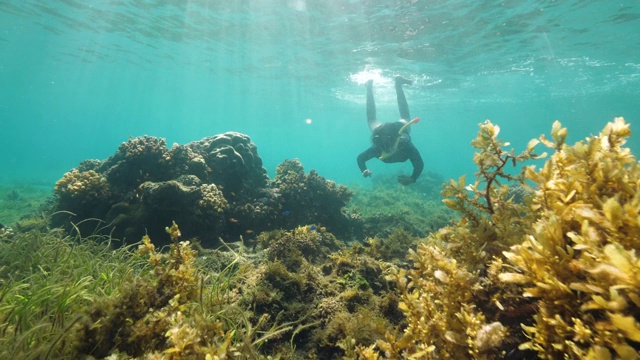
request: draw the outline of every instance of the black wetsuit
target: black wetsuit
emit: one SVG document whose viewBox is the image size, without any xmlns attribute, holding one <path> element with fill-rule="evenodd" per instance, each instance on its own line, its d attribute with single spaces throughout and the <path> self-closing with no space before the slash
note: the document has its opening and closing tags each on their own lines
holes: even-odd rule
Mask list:
<svg viewBox="0 0 640 360">
<path fill-rule="evenodd" d="M 386 163 L 395 163 L 410 160 L 413 166 L 413 171 L 410 178 L 415 182 L 423 170 L 424 164 L 421 156 L 419 152 L 412 143 L 409 133 L 411 129 L 407 129 L 400 135 L 398 135 L 400 130 L 411 118 L 408 105 L 406 99 L 402 86 L 404 84 L 410 84 L 411 82 L 396 76 L 395 83 L 395 87 L 400 115 L 404 121 L 381 123 L 376 119 L 376 110 L 371 81 L 367 83 L 366 115 L 369 127 L 372 131 L 372 146 L 360 154 L 357 158 L 357 162 L 360 169 L 364 176 L 370 176 L 371 173 L 365 174 L 366 166 L 366 162 L 373 158 L 379 158 L 383 155 L 383 150 L 391 150 L 398 136 L 400 136 L 400 140 L 395 153 L 385 156 L 380 160 Z M 411 182 L 404 183 L 402 180 L 407 176 L 399 176 L 399 181 L 405 185 Z"/>
<path fill-rule="evenodd" d="M 418 150 L 412 143 L 409 135 L 403 132 L 399 143 L 397 149 L 393 154 L 386 158 L 380 160 L 386 163 L 391 163 L 404 162 L 409 159 L 413 166 L 413 172 L 411 176 L 413 180 L 417 179 L 423 170 L 424 164 L 421 156 Z M 379 136 L 381 138 L 389 137 L 395 141 L 399 129 L 406 124 L 399 121 L 391 123 L 385 123 L 379 126 L 373 133 L 373 137 Z M 374 139 L 374 145 L 363 152 L 357 157 L 357 162 L 361 172 L 367 170 L 366 163 L 369 159 L 378 158 L 382 155 L 382 148 L 376 145 Z"/>
</svg>

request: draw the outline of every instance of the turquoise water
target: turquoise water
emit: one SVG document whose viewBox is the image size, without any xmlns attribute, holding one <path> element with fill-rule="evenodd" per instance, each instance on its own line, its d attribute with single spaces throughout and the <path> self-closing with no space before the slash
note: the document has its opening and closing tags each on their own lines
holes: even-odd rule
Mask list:
<svg viewBox="0 0 640 360">
<path fill-rule="evenodd" d="M 599 131 L 607 121 L 622 115 L 637 132 L 640 113 L 640 2 L 636 1 L 332 1 L 241 1 L 181 0 L 159 1 L 1 0 L 0 5 L 0 132 L 2 139 L 0 182 L 54 182 L 84 159 L 105 159 L 131 136 L 151 135 L 166 138 L 168 143 L 185 143 L 227 131 L 240 131 L 252 137 L 270 175 L 284 159 L 299 158 L 307 170 L 315 169 L 323 176 L 345 184 L 366 183 L 356 165 L 356 156 L 369 146 L 369 131 L 365 120 L 365 80 L 373 78 L 380 120 L 398 121 L 392 78 L 398 74 L 414 80 L 406 91 L 412 114 L 423 119 L 412 131 L 413 142 L 423 155 L 426 169 L 453 178 L 473 171 L 471 140 L 475 137 L 478 123 L 488 119 L 500 125 L 502 137 L 521 150 L 529 139 L 548 132 L 556 118 L 569 128 L 571 143 Z M 410 163 L 389 165 L 371 161 L 373 173 L 411 173 Z M 636 155 L 640 154 L 640 142 L 635 135 L 630 146 Z"/>
</svg>

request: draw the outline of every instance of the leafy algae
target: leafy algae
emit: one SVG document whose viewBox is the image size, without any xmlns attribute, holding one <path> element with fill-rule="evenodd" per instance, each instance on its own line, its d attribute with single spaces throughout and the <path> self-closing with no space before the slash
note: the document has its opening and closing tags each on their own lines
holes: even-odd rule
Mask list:
<svg viewBox="0 0 640 360">
<path fill-rule="evenodd" d="M 474 158 L 479 170 L 474 184 L 467 185 L 465 178 L 450 181 L 443 191 L 444 203 L 461 214 L 461 221 L 432 235 L 410 255 L 415 267 L 409 270 L 397 269 L 392 274 L 399 288 L 402 300 L 400 306 L 408 323 L 401 333 L 388 332 L 384 341 L 378 341 L 377 347 L 390 358 L 470 358 L 479 359 L 503 357 L 509 351 L 532 351 L 541 359 L 638 359 L 640 333 L 640 261 L 636 254 L 640 244 L 640 167 L 637 160 L 624 145 L 630 135 L 629 124 L 617 117 L 597 135 L 578 142 L 572 146 L 565 143 L 568 132 L 558 121 L 553 124 L 550 140 L 543 136 L 530 142 L 520 156 L 503 150 L 509 144 L 497 139 L 498 127 L 486 121 L 472 145 L 479 149 Z M 505 165 L 542 157 L 534 154 L 534 148 L 540 142 L 554 151 L 539 171 L 533 166 L 524 166 L 519 175 L 514 176 L 504 173 Z M 360 358 L 375 359 L 379 356 L 374 347 L 359 347 Z M 522 200 L 516 202 L 509 189 L 513 184 L 526 190 Z"/>
</svg>

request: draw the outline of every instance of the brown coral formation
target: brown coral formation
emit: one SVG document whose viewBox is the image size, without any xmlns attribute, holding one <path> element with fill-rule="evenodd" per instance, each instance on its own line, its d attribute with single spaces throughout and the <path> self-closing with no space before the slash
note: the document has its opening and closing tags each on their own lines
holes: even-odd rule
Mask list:
<svg viewBox="0 0 640 360">
<path fill-rule="evenodd" d="M 148 136 L 132 138 L 120 145 L 115 154 L 101 164 L 97 171 L 104 174 L 110 184 L 117 189 L 123 191 L 136 187 L 146 181 L 162 181 L 169 180 L 170 176 L 167 165 L 167 148 L 165 139 Z"/>
<path fill-rule="evenodd" d="M 313 171 L 306 176 L 300 164 L 293 170 L 287 161 L 280 167 L 293 176 L 278 175 L 274 182 L 270 182 L 255 145 L 248 136 L 233 131 L 183 145 L 175 144 L 168 150 L 164 139 L 147 136 L 130 139 L 119 147 L 115 154 L 104 161 L 86 161 L 63 177 L 55 188 L 59 198 L 54 210 L 62 210 L 53 219 L 53 226 L 66 226 L 78 230 L 83 234 L 92 234 L 97 226 L 81 221 L 87 218 L 106 220 L 106 225 L 97 227 L 102 231 L 124 240 L 138 239 L 146 233 L 155 239 L 161 239 L 162 224 L 176 220 L 185 226 L 187 237 L 199 239 L 206 246 L 216 246 L 220 238 L 233 241 L 242 237 L 251 238 L 263 231 L 275 228 L 291 228 L 309 223 L 318 223 L 333 229 L 346 231 L 350 218 L 341 213 L 350 196 L 347 189 L 321 177 Z"/>
<path fill-rule="evenodd" d="M 262 161 L 258 154 L 256 146 L 247 135 L 235 132 L 228 132 L 223 134 L 205 138 L 199 141 L 186 145 L 191 149 L 201 155 L 208 167 L 209 179 L 202 181 L 216 183 L 223 188 L 226 196 L 233 196 L 232 192 L 239 196 L 241 191 L 254 194 L 256 190 L 263 188 L 267 185 L 269 179 L 262 165 Z"/>
<path fill-rule="evenodd" d="M 341 211 L 346 205 L 353 194 L 349 189 L 326 179 L 313 170 L 306 174 L 302 165 L 297 159 L 283 161 L 277 168 L 273 183 L 282 199 L 282 207 L 286 216 L 283 220 L 285 225 L 294 224 L 304 224 L 312 222 L 319 223 L 328 227 L 328 230 L 338 235 L 348 235 L 350 231 L 348 219 Z"/>
<path fill-rule="evenodd" d="M 109 184 L 105 177 L 93 170 L 81 171 L 74 169 L 69 172 L 65 173 L 61 179 L 55 185 L 54 192 L 58 197 L 60 205 L 66 210 L 73 212 L 81 212 L 87 217 L 92 217 L 99 216 L 100 211 L 104 211 L 105 206 L 111 199 L 111 193 Z"/>
</svg>

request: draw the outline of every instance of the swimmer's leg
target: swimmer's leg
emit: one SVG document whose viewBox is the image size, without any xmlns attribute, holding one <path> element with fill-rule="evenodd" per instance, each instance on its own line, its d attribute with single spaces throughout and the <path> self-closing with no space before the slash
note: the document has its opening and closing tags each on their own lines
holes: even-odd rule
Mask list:
<svg viewBox="0 0 640 360">
<path fill-rule="evenodd" d="M 366 113 L 367 117 L 368 125 L 371 131 L 378 127 L 380 124 L 376 117 L 376 107 L 374 99 L 372 87 L 373 81 L 369 80 L 366 84 L 367 91 L 366 104 Z"/>
<path fill-rule="evenodd" d="M 395 86 L 397 97 L 397 101 L 401 119 L 403 119 L 407 121 L 411 121 L 411 118 L 407 101 L 403 90 L 402 85 L 411 85 L 412 81 L 404 78 L 400 76 L 395 76 Z"/>
</svg>

